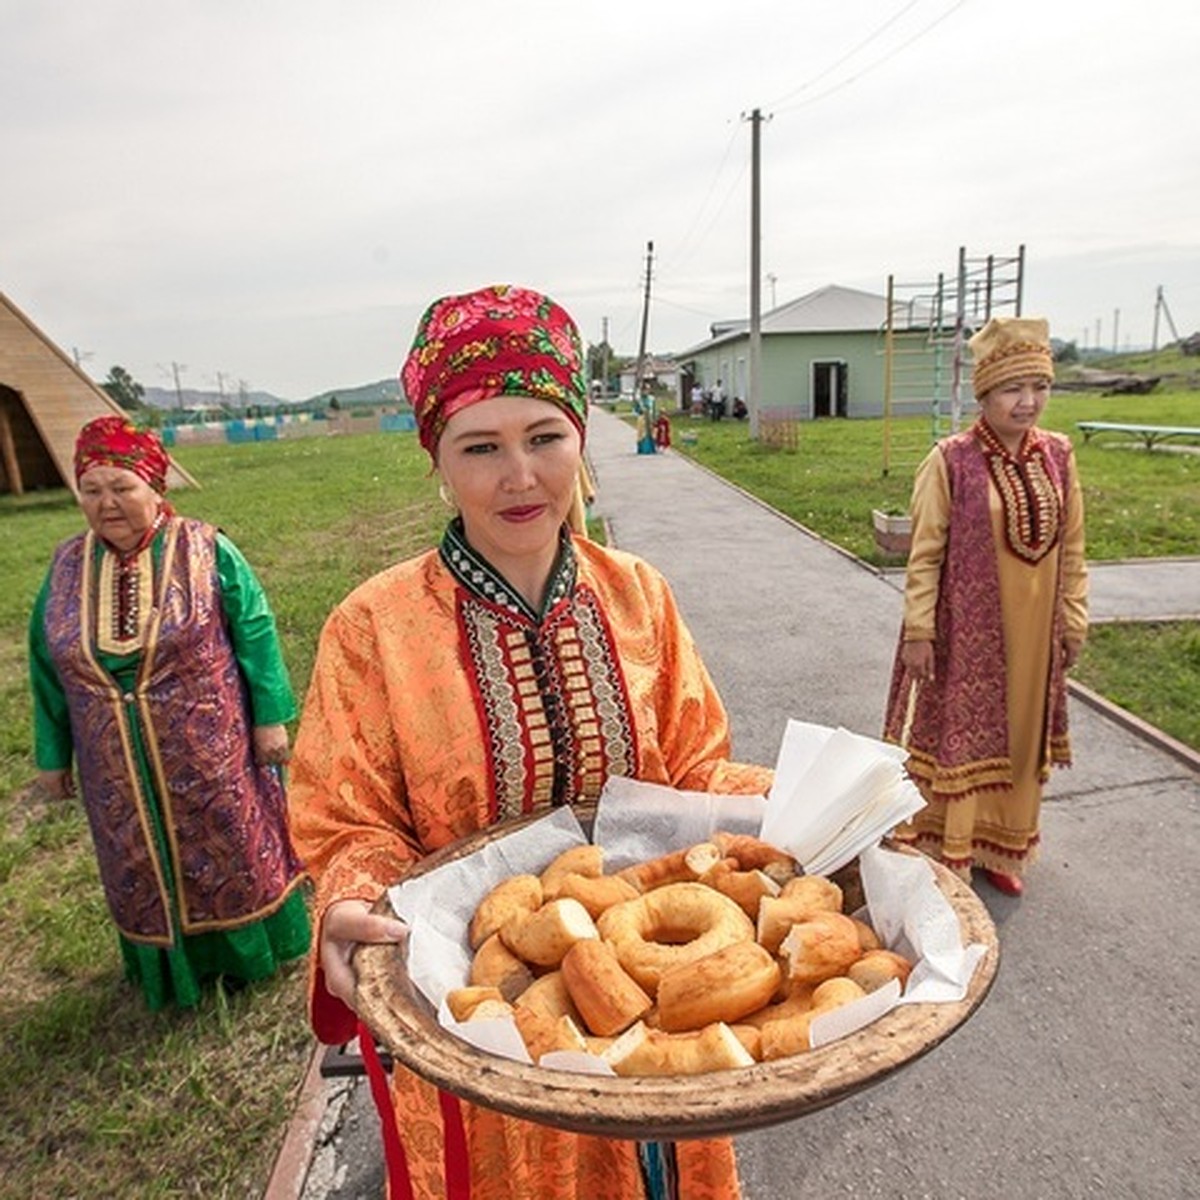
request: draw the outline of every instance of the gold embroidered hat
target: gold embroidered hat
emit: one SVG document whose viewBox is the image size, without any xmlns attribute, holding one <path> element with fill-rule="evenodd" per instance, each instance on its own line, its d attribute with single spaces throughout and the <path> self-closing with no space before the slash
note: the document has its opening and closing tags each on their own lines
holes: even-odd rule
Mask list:
<svg viewBox="0 0 1200 1200">
<path fill-rule="evenodd" d="M 1054 372 L 1048 322 L 1045 318 L 993 317 L 968 341 L 973 358 L 973 387 L 975 398 L 980 398 L 997 386 L 1015 379 L 1039 376 L 1053 380 Z"/>
</svg>

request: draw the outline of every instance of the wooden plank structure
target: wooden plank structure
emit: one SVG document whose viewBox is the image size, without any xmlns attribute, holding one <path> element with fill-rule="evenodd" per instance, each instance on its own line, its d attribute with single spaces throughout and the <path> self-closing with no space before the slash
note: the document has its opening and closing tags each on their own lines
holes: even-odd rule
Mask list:
<svg viewBox="0 0 1200 1200">
<path fill-rule="evenodd" d="M 4 295 L 0 292 L 0 492 L 21 495 L 27 490 L 66 487 L 75 492 L 73 461 L 75 439 L 83 424 L 105 414 L 127 414 Z M 169 487 L 199 486 L 191 475 L 173 461 L 168 480 Z"/>
<path fill-rule="evenodd" d="M 442 1028 L 432 1007 L 409 977 L 402 947 L 395 944 L 361 945 L 355 950 L 356 1008 L 381 1047 L 396 1061 L 437 1086 L 467 1100 L 512 1115 L 573 1132 L 629 1139 L 684 1139 L 736 1133 L 791 1120 L 819 1110 L 875 1084 L 933 1049 L 973 1014 L 989 992 L 999 964 L 999 941 L 988 911 L 971 889 L 941 864 L 930 860 L 938 885 L 959 918 L 963 944 L 980 943 L 987 947 L 963 999 L 957 1002 L 904 1004 L 848 1037 L 806 1053 L 721 1074 L 620 1078 L 541 1068 L 485 1053 Z M 430 855 L 414 868 L 410 878 L 473 852 L 544 815 L 536 814 L 479 832 Z M 862 902 L 857 860 L 833 876 L 845 892 L 848 912 Z M 586 829 L 595 810 L 576 810 Z M 386 912 L 387 898 L 382 897 L 375 911 Z"/>
<path fill-rule="evenodd" d="M 1108 432 L 1124 434 L 1140 439 L 1148 450 L 1152 449 L 1156 442 L 1175 437 L 1179 437 L 1200 440 L 1200 427 L 1169 426 L 1131 423 L 1117 423 L 1097 421 L 1081 421 L 1076 423 L 1079 430 L 1084 434 L 1085 442 L 1090 440 L 1093 435 Z"/>
</svg>

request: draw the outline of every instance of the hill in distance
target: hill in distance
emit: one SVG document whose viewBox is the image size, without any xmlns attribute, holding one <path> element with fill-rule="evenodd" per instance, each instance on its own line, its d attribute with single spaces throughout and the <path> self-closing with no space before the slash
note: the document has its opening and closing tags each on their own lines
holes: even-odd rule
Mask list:
<svg viewBox="0 0 1200 1200">
<path fill-rule="evenodd" d="M 328 409 L 335 397 L 340 408 L 402 404 L 398 381 L 393 378 L 372 383 L 325 391 L 303 401 L 288 400 L 262 390 L 223 393 L 196 389 L 182 389 L 178 395 L 173 389 L 147 386 L 143 400 L 149 405 L 168 412 L 182 408 L 189 411 L 263 409 L 273 412 L 280 409 L 315 410 Z"/>
</svg>

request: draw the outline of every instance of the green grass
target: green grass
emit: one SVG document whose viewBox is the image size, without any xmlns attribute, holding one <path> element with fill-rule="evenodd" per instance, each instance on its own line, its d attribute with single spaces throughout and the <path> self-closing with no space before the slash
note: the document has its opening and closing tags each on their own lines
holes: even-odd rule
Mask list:
<svg viewBox="0 0 1200 1200">
<path fill-rule="evenodd" d="M 872 509 L 906 508 L 916 467 L 931 444 L 928 418 L 908 418 L 887 423 L 881 420 L 826 420 L 798 423 L 796 450 L 774 449 L 750 440 L 747 422 L 713 422 L 673 417 L 674 446 L 824 537 L 877 565 L 886 562 L 875 549 L 870 516 Z M 1042 424 L 1073 436 L 1087 515 L 1088 557 L 1094 560 L 1195 554 L 1200 546 L 1200 454 L 1161 449 L 1150 452 L 1096 439 L 1085 444 L 1074 423 L 1083 420 L 1200 425 L 1200 393 L 1182 393 L 1129 397 L 1103 397 L 1088 393 L 1061 393 L 1053 395 Z"/>
<path fill-rule="evenodd" d="M 47 805 L 34 796 L 25 629 L 29 611 L 56 542 L 83 527 L 79 512 L 66 492 L 0 498 L 0 572 L 7 584 L 0 594 L 0 943 L 0 1185 L 0 1196 L 244 1197 L 261 1194 L 313 1046 L 304 1010 L 304 964 L 293 964 L 277 978 L 230 996 L 211 990 L 196 1012 L 152 1014 L 122 981 L 116 937 L 102 897 L 85 819 L 78 804 Z M 279 621 L 294 686 L 303 695 L 319 630 L 331 607 L 356 583 L 391 562 L 435 543 L 446 517 L 421 450 L 412 436 L 377 435 L 179 450 L 179 460 L 204 486 L 172 495 L 179 510 L 215 522 L 239 544 L 265 583 Z"/>
<path fill-rule="evenodd" d="M 259 1194 L 269 1172 L 312 1046 L 305 1017 L 303 965 L 230 997 L 213 990 L 195 1012 L 150 1014 L 121 980 L 116 939 L 101 896 L 87 827 L 78 804 L 47 805 L 34 797 L 25 641 L 28 613 L 56 542 L 82 528 L 82 519 L 67 493 L 45 493 L 0 501 L 0 868 L 0 1196 L 244 1197 Z M 387 564 L 435 543 L 447 518 L 416 440 L 400 434 L 180 449 L 179 460 L 204 486 L 173 495 L 179 510 L 217 522 L 241 546 L 269 589 L 297 693 L 305 691 L 318 633 L 330 608 L 355 584 Z M 802 426 L 796 454 L 749 445 L 743 424 L 676 421 L 676 445 L 825 536 L 870 558 L 869 508 L 907 502 L 912 466 L 881 475 L 883 423 L 835 421 Z M 1196 457 L 1092 446 L 1080 448 L 1080 466 L 1089 494 L 1093 557 L 1195 552 L 1198 537 Z M 1084 680 L 1199 749 L 1200 663 L 1193 625 L 1148 632 L 1121 625 L 1097 630 L 1079 671 Z M 1076 418 L 1195 421 L 1196 396 L 1056 399 L 1048 423 L 1069 430 Z M 893 431 L 895 455 L 915 459 L 929 427 L 921 421 Z M 695 448 L 681 446 L 678 434 L 692 427 L 699 437 Z"/>
<path fill-rule="evenodd" d="M 1200 750 L 1200 624 L 1188 621 L 1135 625 L 1120 623 L 1093 626 L 1075 673 L 1087 686 L 1192 748 Z"/>
</svg>

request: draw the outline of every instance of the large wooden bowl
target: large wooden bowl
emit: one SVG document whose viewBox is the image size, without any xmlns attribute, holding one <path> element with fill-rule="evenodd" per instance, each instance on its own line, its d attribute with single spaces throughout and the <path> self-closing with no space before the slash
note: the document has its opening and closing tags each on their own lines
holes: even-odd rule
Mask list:
<svg viewBox="0 0 1200 1200">
<path fill-rule="evenodd" d="M 960 919 L 964 944 L 978 941 L 988 947 L 961 1002 L 903 1004 L 865 1028 L 834 1043 L 794 1057 L 720 1073 L 679 1077 L 611 1078 L 540 1068 L 483 1052 L 442 1029 L 430 1004 L 409 979 L 401 950 L 394 945 L 361 945 L 354 958 L 360 1016 L 397 1062 L 441 1088 L 471 1102 L 518 1117 L 579 1133 L 642 1140 L 676 1140 L 727 1134 L 773 1125 L 819 1110 L 879 1082 L 930 1051 L 967 1020 L 988 994 L 998 968 L 999 950 L 995 928 L 986 909 L 968 886 L 939 864 L 932 863 L 937 883 Z M 429 856 L 414 870 L 414 875 L 464 856 L 538 818 L 532 817 L 481 832 Z M 836 876 L 846 889 L 848 910 L 857 885 L 857 863 Z M 586 827 L 592 813 L 579 813 Z"/>
</svg>

